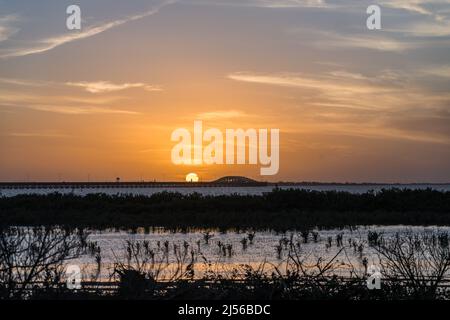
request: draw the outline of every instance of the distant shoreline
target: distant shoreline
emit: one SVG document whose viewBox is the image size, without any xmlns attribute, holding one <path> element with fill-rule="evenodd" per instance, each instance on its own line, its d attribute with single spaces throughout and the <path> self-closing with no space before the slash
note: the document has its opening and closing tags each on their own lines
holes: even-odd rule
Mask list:
<svg viewBox="0 0 450 320">
<path fill-rule="evenodd" d="M 146 188 L 169 187 L 177 188 L 178 187 L 190 187 L 194 188 L 203 187 L 247 187 L 270 186 L 274 187 L 281 186 L 396 186 L 400 187 L 405 186 L 431 186 L 450 185 L 450 182 L 437 183 L 435 182 L 393 183 L 367 182 L 358 183 L 352 182 L 310 182 L 306 181 L 300 182 L 268 182 L 256 181 L 248 183 L 218 183 L 214 181 L 208 182 L 190 182 L 158 181 L 122 182 L 109 182 L 105 181 L 91 182 L 76 181 L 70 182 L 53 182 L 49 181 L 41 182 L 33 181 L 35 182 L 0 182 L 0 189 L 26 189 L 49 188 L 112 188 Z"/>
</svg>

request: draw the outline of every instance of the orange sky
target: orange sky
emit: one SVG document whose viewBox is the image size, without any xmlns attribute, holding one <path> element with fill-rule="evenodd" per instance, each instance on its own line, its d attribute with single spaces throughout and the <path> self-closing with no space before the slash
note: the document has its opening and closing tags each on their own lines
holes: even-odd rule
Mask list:
<svg viewBox="0 0 450 320">
<path fill-rule="evenodd" d="M 202 180 L 211 180 L 224 175 L 243 175 L 264 180 L 364 182 L 450 182 L 450 96 L 448 92 L 450 85 L 450 32 L 443 27 L 449 23 L 447 2 L 426 14 L 412 8 L 403 8 L 397 0 L 383 8 L 384 30 L 375 32 L 365 29 L 365 4 L 346 5 L 347 1 L 284 1 L 282 6 L 268 5 L 271 1 L 223 2 L 217 0 L 206 4 L 200 1 L 156 2 L 151 5 L 143 1 L 109 7 L 102 1 L 80 1 L 84 22 L 82 31 L 66 31 L 64 23 L 66 3 L 46 2 L 28 6 L 21 2 L 0 5 L 0 181 L 49 180 L 115 180 L 182 180 L 188 172 L 197 172 Z M 260 177 L 258 165 L 174 166 L 171 161 L 171 132 L 181 126 L 192 130 L 194 120 L 203 120 L 204 128 L 280 128 L 280 172 L 275 176 Z M 425 0 L 419 6 L 431 11 Z"/>
</svg>

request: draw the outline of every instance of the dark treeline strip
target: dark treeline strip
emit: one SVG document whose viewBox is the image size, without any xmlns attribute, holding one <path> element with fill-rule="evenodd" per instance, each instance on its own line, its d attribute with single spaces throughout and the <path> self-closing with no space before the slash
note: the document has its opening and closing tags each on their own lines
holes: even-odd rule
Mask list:
<svg viewBox="0 0 450 320">
<path fill-rule="evenodd" d="M 103 194 L 93 194 L 85 196 L 77 196 L 72 194 L 26 195 L 0 198 L 0 222 L 3 226 L 18 225 L 63 225 L 67 226 L 105 228 L 112 227 L 125 228 L 132 227 L 203 228 L 242 228 L 283 230 L 313 227 L 342 227 L 356 225 L 381 225 L 396 224 L 419 225 L 450 225 L 450 192 L 443 192 L 429 189 L 425 190 L 408 190 L 392 189 L 360 194 L 330 191 L 323 192 L 291 189 L 292 190 L 278 190 L 258 196 L 254 195 L 240 195 L 206 196 L 199 194 L 185 195 L 165 192 L 147 196 L 134 196 L 130 195 L 110 196 Z"/>
</svg>

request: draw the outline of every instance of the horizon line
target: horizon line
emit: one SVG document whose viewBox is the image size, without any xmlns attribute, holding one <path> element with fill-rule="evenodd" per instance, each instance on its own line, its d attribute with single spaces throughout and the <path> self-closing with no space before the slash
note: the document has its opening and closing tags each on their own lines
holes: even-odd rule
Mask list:
<svg viewBox="0 0 450 320">
<path fill-rule="evenodd" d="M 207 184 L 230 184 L 228 185 L 236 184 L 249 185 L 253 183 L 269 185 L 303 185 L 443 185 L 450 184 L 450 182 L 428 182 L 424 181 L 412 182 L 372 182 L 368 181 L 364 182 L 354 182 L 348 181 L 344 182 L 330 181 L 288 181 L 284 180 L 276 181 L 255 180 L 251 178 L 249 182 L 239 182 L 235 183 L 231 182 L 219 182 L 224 177 L 213 180 L 201 181 L 196 182 L 165 180 L 140 180 L 118 181 L 101 180 L 93 181 L 78 180 L 66 181 L 41 180 L 29 181 L 0 181 L 0 186 L 15 185 L 35 185 L 39 184 L 48 185 L 78 185 L 82 184 L 91 185 L 99 184 L 110 185 L 132 185 L 130 184 L 142 185 L 163 184 L 188 185 L 193 186 Z"/>
</svg>

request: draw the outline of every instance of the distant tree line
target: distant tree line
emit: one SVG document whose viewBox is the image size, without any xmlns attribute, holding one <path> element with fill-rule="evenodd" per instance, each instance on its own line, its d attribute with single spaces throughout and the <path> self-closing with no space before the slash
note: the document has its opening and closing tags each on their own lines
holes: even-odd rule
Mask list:
<svg viewBox="0 0 450 320">
<path fill-rule="evenodd" d="M 317 227 L 342 227 L 358 225 L 389 225 L 396 224 L 419 225 L 450 225 L 450 192 L 443 192 L 430 189 L 422 190 L 393 189 L 357 194 L 333 191 L 314 191 L 293 189 L 287 190 L 276 189 L 263 195 L 231 195 L 209 196 L 196 193 L 187 195 L 165 192 L 146 196 L 93 194 L 84 196 L 56 193 L 45 195 L 22 195 L 0 198 L 0 226 L 17 226 L 56 225 L 72 227 L 91 227 L 99 229 L 106 228 L 163 227 L 176 229 L 189 228 L 239 228 L 284 230 Z"/>
</svg>

